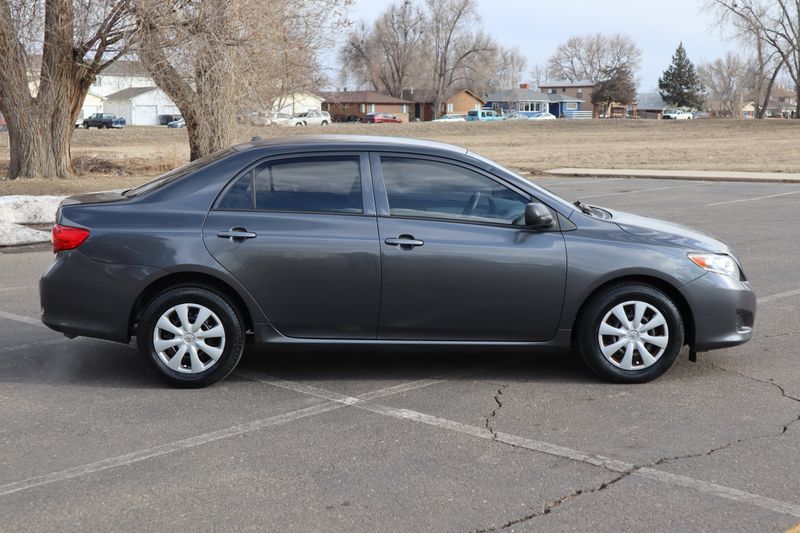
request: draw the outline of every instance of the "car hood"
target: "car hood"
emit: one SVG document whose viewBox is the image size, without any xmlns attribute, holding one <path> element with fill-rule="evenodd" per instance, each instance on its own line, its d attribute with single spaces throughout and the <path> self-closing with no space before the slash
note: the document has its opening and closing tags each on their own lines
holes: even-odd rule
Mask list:
<svg viewBox="0 0 800 533">
<path fill-rule="evenodd" d="M 637 215 L 620 211 L 616 211 L 603 208 L 613 215 L 611 219 L 625 232 L 657 241 L 698 251 L 705 251 L 715 253 L 729 253 L 728 246 L 714 237 L 683 225 L 678 224 L 659 219 Z"/>
</svg>

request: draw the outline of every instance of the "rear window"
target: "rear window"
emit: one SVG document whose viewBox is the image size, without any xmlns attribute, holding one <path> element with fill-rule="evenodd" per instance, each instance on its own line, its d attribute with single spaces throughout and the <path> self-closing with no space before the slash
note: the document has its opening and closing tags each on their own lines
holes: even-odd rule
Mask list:
<svg viewBox="0 0 800 533">
<path fill-rule="evenodd" d="M 335 213 L 363 213 L 360 165 L 359 156 L 322 156 L 320 157 L 286 160 L 264 163 L 249 171 L 230 187 L 218 205 L 218 209 L 252 209 L 274 211 Z"/>
<path fill-rule="evenodd" d="M 229 155 L 234 150 L 228 149 L 210 154 L 166 173 L 147 183 L 135 188 L 130 189 L 124 192 L 122 196 L 129 197 L 136 197 L 154 191 L 203 167 L 219 160 Z"/>
</svg>

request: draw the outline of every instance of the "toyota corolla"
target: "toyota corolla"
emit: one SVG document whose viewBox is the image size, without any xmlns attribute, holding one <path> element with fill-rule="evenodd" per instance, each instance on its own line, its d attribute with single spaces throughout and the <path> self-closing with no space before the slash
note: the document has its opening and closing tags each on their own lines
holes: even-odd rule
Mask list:
<svg viewBox="0 0 800 533">
<path fill-rule="evenodd" d="M 606 380 L 645 383 L 669 370 L 685 345 L 694 353 L 742 344 L 751 338 L 757 302 L 741 265 L 728 246 L 710 236 L 673 223 L 565 200 L 495 163 L 460 147 L 415 140 L 377 137 L 321 136 L 258 141 L 215 153 L 131 190 L 80 195 L 62 201 L 53 232 L 55 259 L 40 279 L 42 322 L 69 337 L 86 336 L 127 343 L 135 335 L 140 352 L 164 380 L 179 387 L 208 386 L 233 372 L 247 345 L 364 346 L 374 347 L 515 349 L 529 352 L 578 350 L 588 367 Z"/>
</svg>

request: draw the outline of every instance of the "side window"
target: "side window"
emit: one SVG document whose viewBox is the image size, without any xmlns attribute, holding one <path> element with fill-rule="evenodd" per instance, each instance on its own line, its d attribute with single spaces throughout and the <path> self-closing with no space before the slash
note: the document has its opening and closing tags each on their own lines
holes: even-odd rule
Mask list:
<svg viewBox="0 0 800 533">
<path fill-rule="evenodd" d="M 253 209 L 253 171 L 250 170 L 236 181 L 227 191 L 218 205 L 217 209 L 236 210 L 249 210 Z"/>
<path fill-rule="evenodd" d="M 349 213 L 363 213 L 361 185 L 360 164 L 358 156 L 326 156 L 265 163 L 253 169 L 255 193 L 255 209 L 261 210 Z"/>
<path fill-rule="evenodd" d="M 512 224 L 521 221 L 528 199 L 503 185 L 477 172 L 455 165 L 428 160 L 394 157 L 381 157 L 382 170 L 391 216 L 401 216 Z"/>
</svg>

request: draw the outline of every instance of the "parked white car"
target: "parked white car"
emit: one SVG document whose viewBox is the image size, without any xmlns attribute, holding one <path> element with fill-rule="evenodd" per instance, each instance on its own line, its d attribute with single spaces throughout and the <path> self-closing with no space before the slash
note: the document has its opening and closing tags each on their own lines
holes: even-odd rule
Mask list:
<svg viewBox="0 0 800 533">
<path fill-rule="evenodd" d="M 675 108 L 668 108 L 663 111 L 662 118 L 666 120 L 689 120 L 693 119 L 693 114 L 690 110 Z"/>
<path fill-rule="evenodd" d="M 466 115 L 462 114 L 446 114 L 432 121 L 433 122 L 462 122 L 466 121 Z"/>
<path fill-rule="evenodd" d="M 548 112 L 537 112 L 527 119 L 533 121 L 546 120 L 557 120 L 556 116 Z"/>
<path fill-rule="evenodd" d="M 294 118 L 294 126 L 305 126 L 309 125 L 314 126 L 325 126 L 331 123 L 331 119 L 330 114 L 326 111 L 309 111 L 309 112 L 297 114 Z"/>
</svg>

